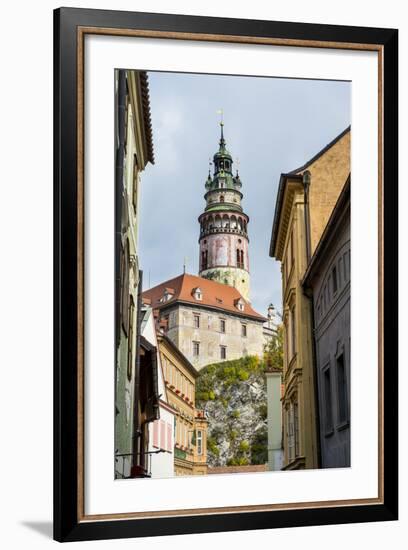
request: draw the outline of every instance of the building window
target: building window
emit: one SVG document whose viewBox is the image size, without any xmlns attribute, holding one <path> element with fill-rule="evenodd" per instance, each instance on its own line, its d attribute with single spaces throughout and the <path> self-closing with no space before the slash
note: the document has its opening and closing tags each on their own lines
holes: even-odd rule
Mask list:
<svg viewBox="0 0 408 550">
<path fill-rule="evenodd" d="M 198 314 L 194 314 L 194 327 L 196 328 L 200 328 L 200 316 Z"/>
<path fill-rule="evenodd" d="M 193 341 L 193 355 L 194 357 L 198 357 L 200 353 L 200 342 L 196 341 Z"/>
<path fill-rule="evenodd" d="M 220 331 L 221 333 L 225 333 L 226 331 L 226 321 L 224 319 L 220 319 Z"/>
<path fill-rule="evenodd" d="M 336 294 L 338 289 L 337 272 L 336 266 L 334 266 L 332 270 L 332 286 L 333 294 Z"/>
<path fill-rule="evenodd" d="M 299 445 L 299 422 L 298 405 L 297 401 L 295 401 L 293 406 L 294 410 L 294 427 L 295 447 L 295 457 L 299 456 L 300 452 Z"/>
<path fill-rule="evenodd" d="M 226 346 L 220 346 L 220 358 L 222 359 L 226 359 L 226 354 L 227 350 Z"/>
<path fill-rule="evenodd" d="M 347 388 L 346 373 L 345 371 L 344 354 L 342 354 L 336 359 L 337 369 L 337 382 L 338 404 L 338 417 L 339 423 L 345 423 L 348 419 L 348 409 Z"/>
<path fill-rule="evenodd" d="M 293 405 L 291 402 L 286 411 L 287 425 L 287 438 L 288 456 L 289 462 L 295 458 L 294 423 L 294 412 Z"/>
<path fill-rule="evenodd" d="M 197 444 L 197 453 L 198 455 L 202 455 L 203 453 L 203 443 L 202 430 L 197 430 L 197 440 L 196 438 Z"/>
<path fill-rule="evenodd" d="M 128 335 L 129 323 L 129 301 L 130 297 L 129 290 L 129 266 L 130 258 L 129 243 L 127 242 L 123 251 L 121 266 L 121 308 L 122 326 L 126 335 Z"/>
<path fill-rule="evenodd" d="M 294 305 L 291 311 L 291 348 L 292 358 L 296 353 L 296 319 L 295 317 L 296 309 Z"/>
<path fill-rule="evenodd" d="M 326 433 L 331 433 L 333 429 L 333 419 L 332 404 L 332 400 L 331 379 L 330 366 L 328 366 L 323 373 L 324 400 L 325 416 L 324 421 L 325 429 Z"/>
<path fill-rule="evenodd" d="M 241 333 L 242 337 L 246 337 L 247 335 L 247 326 L 246 324 L 242 324 L 241 327 Z"/>
</svg>

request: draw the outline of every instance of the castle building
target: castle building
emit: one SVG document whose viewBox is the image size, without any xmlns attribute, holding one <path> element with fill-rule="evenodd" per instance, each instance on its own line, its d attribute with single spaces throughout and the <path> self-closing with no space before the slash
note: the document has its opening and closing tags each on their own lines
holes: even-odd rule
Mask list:
<svg viewBox="0 0 408 550">
<path fill-rule="evenodd" d="M 166 335 L 187 358 L 197 370 L 211 363 L 240 358 L 247 355 L 263 356 L 265 339 L 264 332 L 265 318 L 254 310 L 236 288 L 219 282 L 185 273 L 143 292 L 143 299 L 149 301 L 153 309 L 157 312 Z"/>
<path fill-rule="evenodd" d="M 199 247 L 200 253 L 200 264 L 199 275 L 204 278 L 216 281 L 236 288 L 245 300 L 249 302 L 250 290 L 250 282 L 247 226 L 250 218 L 244 212 L 241 205 L 243 195 L 241 191 L 242 183 L 237 171 L 234 177 L 232 170 L 232 158 L 226 147 L 223 131 L 223 125 L 221 121 L 221 136 L 218 150 L 213 157 L 214 174 L 209 173 L 205 186 L 206 192 L 204 196 L 206 203 L 205 211 L 198 218 L 200 225 Z"/>
<path fill-rule="evenodd" d="M 283 376 L 284 394 L 282 399 L 283 411 L 283 444 L 284 450 L 283 469 L 319 468 L 321 464 L 320 446 L 319 407 L 317 388 L 320 380 L 324 379 L 324 373 L 316 376 L 316 353 L 314 337 L 313 300 L 306 295 L 303 280 L 328 224 L 335 206 L 350 175 L 350 128 L 348 128 L 301 167 L 288 173 L 281 174 L 276 203 L 270 247 L 270 256 L 281 262 L 284 339 L 284 355 Z M 325 358 L 334 341 L 334 336 L 321 342 L 317 351 L 324 350 L 325 356 L 321 358 L 326 366 Z M 345 318 L 345 323 L 342 328 L 344 341 L 348 341 L 347 336 L 350 332 L 349 320 Z M 315 272 L 317 278 L 313 283 L 318 293 L 321 281 Z M 339 358 L 342 352 L 331 349 L 330 354 Z M 327 266 L 323 261 L 324 267 L 321 274 L 326 273 Z M 328 308 L 326 296 L 323 303 Z"/>
</svg>

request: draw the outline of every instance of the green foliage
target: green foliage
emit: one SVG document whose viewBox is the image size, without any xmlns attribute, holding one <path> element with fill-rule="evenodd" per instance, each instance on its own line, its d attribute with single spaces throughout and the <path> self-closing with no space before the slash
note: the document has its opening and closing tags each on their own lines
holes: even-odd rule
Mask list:
<svg viewBox="0 0 408 550">
<path fill-rule="evenodd" d="M 247 465 L 250 463 L 249 462 L 248 458 L 244 457 L 234 457 L 232 458 L 227 460 L 227 466 L 238 466 Z"/>
<path fill-rule="evenodd" d="M 245 440 L 244 440 L 240 442 L 239 447 L 239 451 L 242 452 L 247 452 L 249 450 L 250 446 L 249 442 Z"/>
<path fill-rule="evenodd" d="M 277 333 L 276 337 L 271 339 L 264 347 L 264 360 L 265 368 L 268 369 L 272 368 L 282 370 L 283 368 L 283 326 L 282 324 L 277 327 Z"/>
<path fill-rule="evenodd" d="M 267 438 L 267 431 L 266 426 L 264 429 L 260 430 L 256 433 L 252 442 L 250 450 L 251 458 L 251 464 L 264 464 L 268 461 Z"/>
<path fill-rule="evenodd" d="M 212 436 L 208 436 L 207 439 L 207 451 L 218 457 L 220 452 L 217 443 L 216 439 Z"/>
<path fill-rule="evenodd" d="M 231 416 L 236 419 L 239 418 L 240 414 L 240 411 L 238 409 L 231 411 Z"/>
</svg>

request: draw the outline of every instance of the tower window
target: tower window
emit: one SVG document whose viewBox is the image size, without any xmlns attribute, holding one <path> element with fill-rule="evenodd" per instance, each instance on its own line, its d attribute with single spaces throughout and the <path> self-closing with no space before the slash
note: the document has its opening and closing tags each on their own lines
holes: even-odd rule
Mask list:
<svg viewBox="0 0 408 550">
<path fill-rule="evenodd" d="M 237 267 L 240 268 L 244 268 L 244 261 L 243 250 L 237 249 L 236 252 L 236 257 Z"/>
<path fill-rule="evenodd" d="M 224 197 L 222 194 L 220 197 L 220 202 L 224 202 Z"/>
<path fill-rule="evenodd" d="M 203 250 L 201 254 L 201 269 L 203 270 L 207 269 L 208 265 L 208 252 L 207 250 Z"/>
</svg>

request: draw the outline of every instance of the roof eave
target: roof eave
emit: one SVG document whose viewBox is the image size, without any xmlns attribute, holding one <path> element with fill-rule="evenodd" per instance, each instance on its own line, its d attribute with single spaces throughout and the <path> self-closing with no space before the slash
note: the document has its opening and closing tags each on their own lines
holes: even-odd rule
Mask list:
<svg viewBox="0 0 408 550">
<path fill-rule="evenodd" d="M 296 174 L 288 173 L 281 173 L 276 201 L 270 244 L 269 253 L 270 257 L 276 258 L 276 248 L 279 230 L 280 221 L 284 199 L 285 192 L 287 180 L 290 179 L 302 180 L 302 176 Z"/>
</svg>

